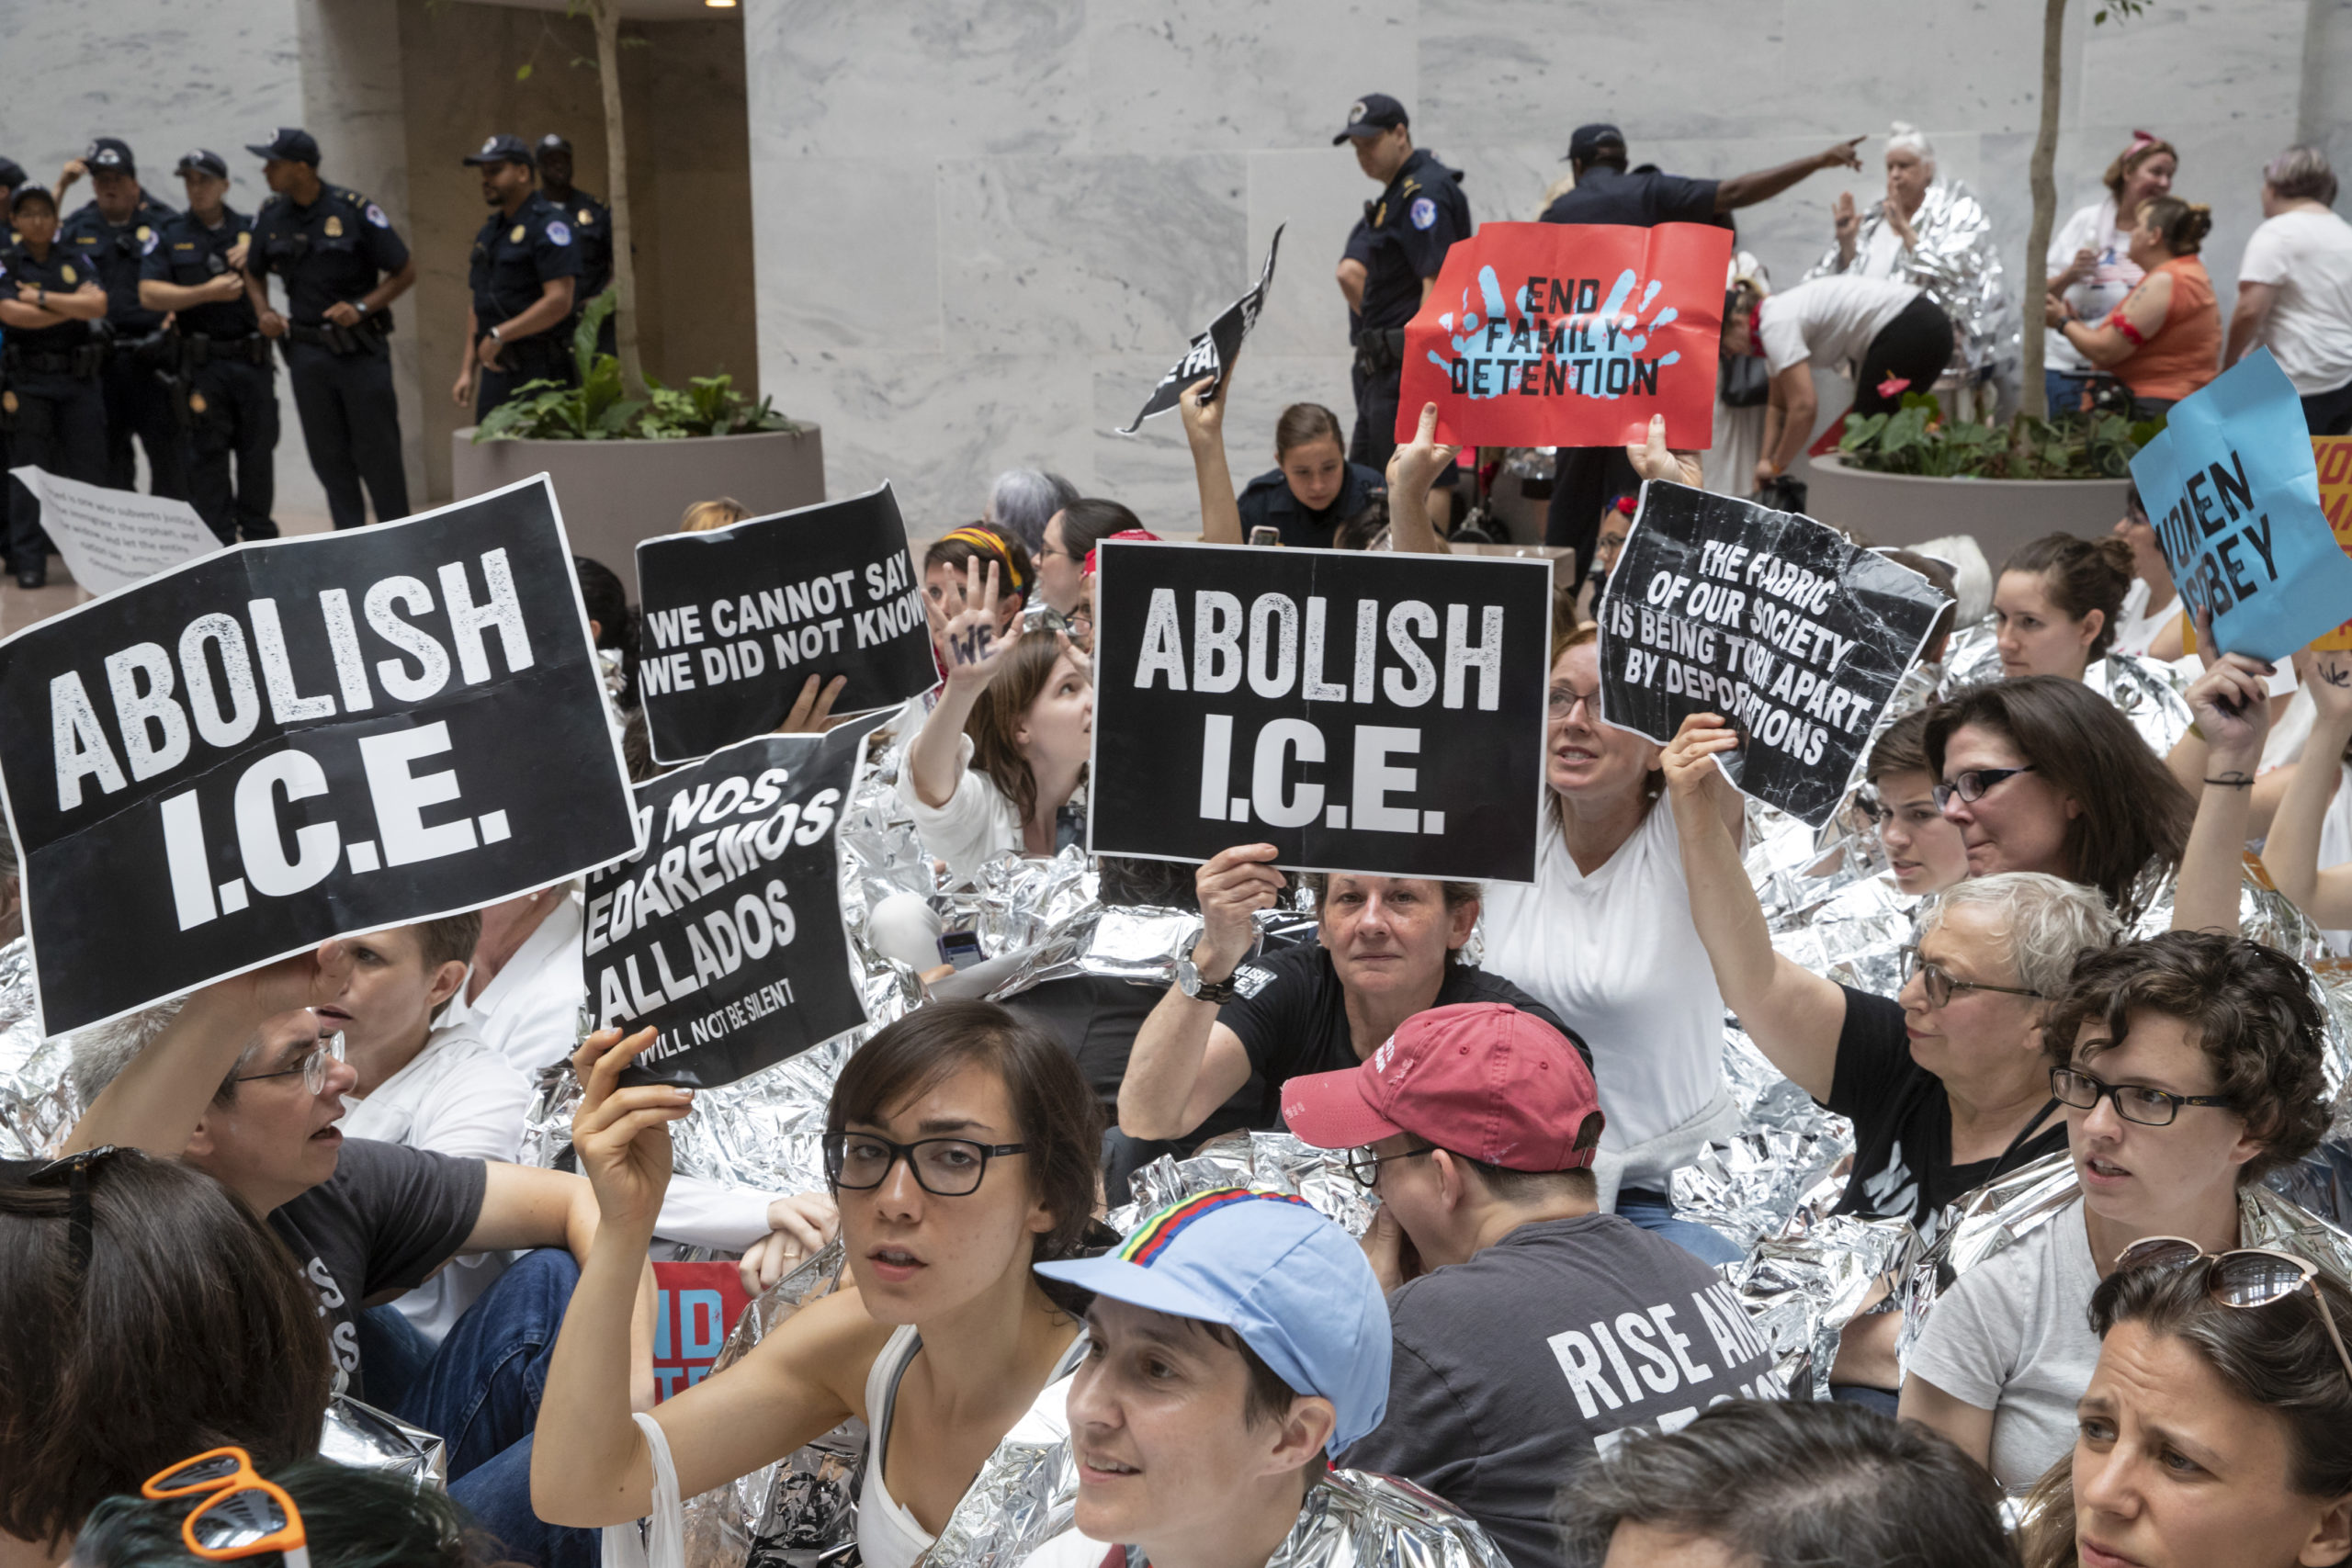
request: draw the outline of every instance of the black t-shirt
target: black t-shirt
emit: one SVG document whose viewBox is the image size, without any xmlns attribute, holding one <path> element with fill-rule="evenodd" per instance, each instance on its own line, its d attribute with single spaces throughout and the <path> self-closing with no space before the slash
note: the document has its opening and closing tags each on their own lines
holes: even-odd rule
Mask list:
<svg viewBox="0 0 2352 1568">
<path fill-rule="evenodd" d="M 1384 1424 L 1341 1456 L 1344 1466 L 1404 1476 L 1437 1495 L 1485 1527 L 1514 1568 L 1565 1568 L 1550 1510 L 1561 1485 L 1587 1459 L 1636 1430 L 1675 1430 L 1718 1400 L 1781 1397 L 1769 1345 L 1714 1270 L 1678 1246 L 1616 1215 L 1596 1214 L 1523 1224 L 1470 1258 L 1408 1282 L 1390 1296 L 1394 1337 L 1391 1384 Z"/>
<path fill-rule="evenodd" d="M 1650 167 L 1626 174 L 1608 165 L 1595 165 L 1586 170 L 1576 186 L 1555 199 L 1542 215 L 1541 221 L 1568 224 L 1597 224 L 1648 227 L 1669 222 L 1717 222 L 1714 203 L 1718 181 L 1671 175 Z"/>
<path fill-rule="evenodd" d="M 346 1138 L 334 1176 L 269 1213 L 267 1223 L 293 1253 L 318 1295 L 338 1368 L 337 1391 L 366 1398 L 355 1316 L 368 1303 L 415 1288 L 456 1253 L 479 1219 L 486 1183 L 485 1161 L 452 1157 L 375 1140 Z"/>
<path fill-rule="evenodd" d="M 1854 1124 L 1856 1153 L 1849 1183 L 1836 1213 L 1908 1219 L 1930 1241 L 1945 1205 L 2006 1170 L 2010 1171 L 2067 1146 L 2064 1124 L 2053 1109 L 2045 1109 L 2030 1136 L 1999 1156 L 1956 1166 L 1951 1163 L 1951 1111 L 1941 1081 L 1912 1060 L 1901 1005 L 1890 998 L 1841 986 L 1848 998 L 1826 1110 L 1849 1118 Z"/>
<path fill-rule="evenodd" d="M 1427 149 L 1416 149 L 1368 211 L 1366 220 L 1371 245 L 1361 316 L 1363 330 L 1398 329 L 1407 325 L 1420 306 L 1423 280 L 1436 277 L 1450 245 L 1471 235 L 1474 226 L 1458 172 L 1443 166 Z"/>
<path fill-rule="evenodd" d="M 1300 503 L 1279 468 L 1251 479 L 1237 499 L 1245 539 L 1253 526 L 1271 525 L 1278 529 L 1282 545 L 1293 547 L 1330 547 L 1338 525 L 1385 493 L 1385 477 L 1366 465 L 1347 462 L 1342 488 L 1330 504 L 1319 512 L 1310 511 Z"/>
<path fill-rule="evenodd" d="M 1217 1021 L 1237 1034 L 1264 1088 L 1259 1127 L 1280 1128 L 1281 1089 L 1293 1077 L 1357 1067 L 1362 1060 L 1355 1052 L 1346 1014 L 1342 985 L 1325 948 L 1311 942 L 1283 952 L 1262 954 L 1238 966 L 1231 977 L 1240 995 L 1221 1008 Z M 1589 1066 L 1592 1055 L 1585 1042 L 1551 1010 L 1509 981 L 1470 965 L 1450 964 L 1432 1007 L 1481 1002 L 1499 1002 L 1532 1014 L 1567 1037 Z"/>
</svg>

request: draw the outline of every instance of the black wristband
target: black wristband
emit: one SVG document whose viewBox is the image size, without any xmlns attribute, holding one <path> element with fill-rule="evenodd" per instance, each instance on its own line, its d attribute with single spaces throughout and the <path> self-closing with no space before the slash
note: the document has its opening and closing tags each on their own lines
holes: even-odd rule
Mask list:
<svg viewBox="0 0 2352 1568">
<path fill-rule="evenodd" d="M 2254 782 L 2251 778 L 2233 777 L 2207 777 L 2202 780 L 2204 784 L 2235 788 L 2241 787 L 2251 788 Z"/>
</svg>

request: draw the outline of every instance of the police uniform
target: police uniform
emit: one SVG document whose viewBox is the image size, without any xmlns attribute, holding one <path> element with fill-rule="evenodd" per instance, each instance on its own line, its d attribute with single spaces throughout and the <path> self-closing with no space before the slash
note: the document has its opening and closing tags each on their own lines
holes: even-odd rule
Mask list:
<svg viewBox="0 0 2352 1568">
<path fill-rule="evenodd" d="M 8 424 L 12 461 L 90 484 L 107 483 L 106 412 L 99 380 L 103 337 L 92 322 L 73 320 L 40 329 L 6 328 L 0 352 L 0 422 Z M 92 278 L 86 264 L 60 242 L 52 242 L 47 258 L 37 259 L 19 243 L 0 253 L 0 289 L 15 299 L 20 284 L 31 283 L 58 293 L 72 293 Z M 48 545 L 40 525 L 40 506 L 29 490 L 12 480 L 6 541 L 9 568 L 30 587 L 45 576 Z"/>
<path fill-rule="evenodd" d="M 275 537 L 273 455 L 280 432 L 272 359 L 250 300 L 241 293 L 236 299 L 185 308 L 176 313 L 185 403 L 190 438 L 189 499 L 199 515 L 223 542 Z M 200 286 L 232 271 L 227 257 L 235 244 L 251 240 L 253 221 L 223 205 L 220 225 L 209 229 L 191 212 L 180 214 L 163 226 L 160 244 L 144 258 L 142 278 L 187 287 Z"/>
<path fill-rule="evenodd" d="M 187 437 L 180 428 L 168 379 L 175 370 L 174 347 L 164 330 L 164 313 L 146 309 L 139 303 L 138 286 L 145 256 L 160 244 L 161 228 L 177 214 L 141 188 L 136 209 L 120 223 L 108 221 L 94 199 L 62 220 L 55 243 L 97 278 L 108 295 L 107 322 L 112 337 L 99 378 L 107 423 L 105 485 L 122 490 L 135 489 L 134 434 L 147 458 L 153 494 L 187 500 Z M 84 154 L 85 165 L 135 175 L 127 150 L 110 139 L 103 139 Z"/>
<path fill-rule="evenodd" d="M 280 275 L 286 286 L 288 330 L 281 342 L 311 460 L 325 491 L 334 525 L 340 530 L 366 523 L 366 502 L 372 500 L 379 521 L 402 517 L 409 509 L 387 334 L 392 328 L 390 309 L 363 313 L 358 324 L 345 329 L 325 320 L 326 309 L 339 302 L 358 303 L 382 278 L 405 267 L 410 253 L 379 206 L 352 189 L 325 183 L 308 208 L 275 194 L 256 215 L 249 269 Z M 291 139 L 283 134 L 276 144 L 248 147 L 259 157 L 279 156 Z"/>
<path fill-rule="evenodd" d="M 1356 447 L 1348 454 L 1352 461 L 1383 472 L 1394 449 L 1403 358 L 1403 330 L 1419 309 L 1424 280 L 1436 276 L 1450 245 L 1471 235 L 1474 226 L 1457 172 L 1442 165 L 1428 149 L 1416 149 L 1364 213 L 1370 248 L 1355 349 L 1364 377 Z M 1366 131 L 1406 123 L 1400 105 L 1379 95 L 1368 95 L 1351 113 L 1349 129 L 1334 139 L 1337 143 Z"/>
<path fill-rule="evenodd" d="M 543 175 L 541 193 L 570 222 L 580 255 L 581 270 L 575 289 L 573 321 L 565 325 L 566 338 L 589 303 L 611 285 L 614 267 L 614 240 L 609 208 L 592 196 L 571 186 L 560 195 L 544 182 L 544 156 L 549 150 L 560 149 L 569 157 L 573 150 L 571 142 L 559 133 L 548 133 L 537 143 Z M 600 354 L 616 354 L 616 315 L 608 312 L 599 328 L 597 350 Z"/>
<path fill-rule="evenodd" d="M 569 217 L 535 190 L 512 215 L 494 209 L 478 234 L 472 250 L 469 275 L 477 347 L 491 329 L 518 315 L 543 298 L 545 283 L 560 277 L 574 278 L 576 298 L 582 257 Z M 501 369 L 480 368 L 476 389 L 477 420 L 509 400 L 522 384 L 541 378 L 570 384 L 577 379 L 567 318 L 529 336 L 502 340 Z"/>
<path fill-rule="evenodd" d="M 1385 495 L 1385 477 L 1380 471 L 1349 461 L 1340 491 L 1330 504 L 1320 511 L 1310 511 L 1298 501 L 1283 471 L 1278 468 L 1253 478 L 1237 499 L 1245 540 L 1256 526 L 1276 527 L 1283 547 L 1331 548 L 1338 525 L 1363 510 L 1369 503 Z"/>
</svg>

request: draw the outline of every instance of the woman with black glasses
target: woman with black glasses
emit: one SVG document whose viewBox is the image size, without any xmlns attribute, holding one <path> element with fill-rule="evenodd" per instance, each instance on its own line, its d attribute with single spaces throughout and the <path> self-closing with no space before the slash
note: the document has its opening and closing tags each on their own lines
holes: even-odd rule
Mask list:
<svg viewBox="0 0 2352 1568">
<path fill-rule="evenodd" d="M 592 1035 L 576 1061 L 586 1089 L 574 1122 L 574 1149 L 598 1196 L 604 1226 L 569 1308 L 542 1401 L 532 1468 L 532 1503 L 544 1519 L 579 1526 L 622 1524 L 651 1511 L 660 1445 L 685 1497 L 751 1473 L 856 1416 L 870 1431 L 856 1528 L 865 1568 L 912 1568 L 1006 1432 L 1069 1367 L 1080 1327 L 1072 1299 L 1032 1272 L 1032 1264 L 1074 1256 L 1093 1211 L 1102 1123 L 1094 1098 L 1067 1052 L 993 1003 L 944 1001 L 880 1029 L 847 1063 L 830 1104 L 822 1147 L 837 1201 L 850 1280 L 775 1328 L 741 1361 L 631 1421 L 625 1367 L 628 1324 L 670 1163 L 668 1125 L 692 1111 L 691 1091 L 661 1086 L 618 1087 L 618 1074 L 654 1036 Z"/>
<path fill-rule="evenodd" d="M 2080 1196 L 2017 1243 L 1962 1274 L 1937 1302 L 1907 1361 L 1900 1414 L 1940 1430 L 2014 1490 L 2032 1484 L 2075 1441 L 2075 1405 L 2100 1354 L 2085 1313 L 2098 1282 L 2134 1245 L 2154 1236 L 2182 1237 L 2210 1252 L 2240 1245 L 2240 1190 L 2314 1148 L 2328 1122 L 2323 1064 L 2324 1021 L 2301 966 L 2270 948 L 2211 932 L 2177 931 L 2085 956 L 2046 1015 L 2044 1039 L 2051 1091 L 2060 1102 Z"/>
</svg>

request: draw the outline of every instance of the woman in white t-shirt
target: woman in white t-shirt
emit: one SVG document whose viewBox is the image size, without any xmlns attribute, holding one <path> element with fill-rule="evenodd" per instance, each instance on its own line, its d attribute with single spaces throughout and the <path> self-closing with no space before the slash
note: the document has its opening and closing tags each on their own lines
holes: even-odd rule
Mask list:
<svg viewBox="0 0 2352 1568">
<path fill-rule="evenodd" d="M 1614 1192 L 1614 1212 L 1685 1247 L 1711 1263 L 1734 1259 L 1739 1250 L 1707 1227 L 1672 1219 L 1668 1179 L 1707 1139 L 1728 1136 L 1737 1116 L 1723 1081 L 1724 1005 L 1690 914 L 1673 807 L 1665 795 L 1657 746 L 1600 720 L 1597 628 L 1587 626 L 1556 637 L 1546 735 L 1547 800 L 1534 885 L 1488 884 L 1485 891 L 1483 968 L 1517 985 L 1553 1010 L 1589 1043 L 1607 1123 L 1597 1173 Z M 1736 837 L 1743 830 L 1742 804 L 1734 795 L 1722 806 L 1725 822 Z"/>
<path fill-rule="evenodd" d="M 2055 532 L 2019 547 L 2004 563 L 1996 580 L 1993 614 L 2002 676 L 2053 675 L 2082 682 L 2091 662 L 2111 652 L 2133 579 L 2130 545 L 2112 535 L 2087 539 Z"/>
<path fill-rule="evenodd" d="M 1758 487 L 1787 472 L 1810 441 L 1818 404 L 1811 376 L 1815 366 L 1850 373 L 1856 385 L 1850 413 L 1864 415 L 1897 411 L 1903 392 L 1929 392 L 1953 354 L 1953 326 L 1948 314 L 1925 290 L 1910 283 L 1857 276 L 1815 277 L 1763 299 L 1746 286 L 1736 286 L 1727 299 L 1724 339 L 1732 353 L 1758 355 L 1767 359 L 1770 387 L 1762 451 L 1753 474 Z"/>
<path fill-rule="evenodd" d="M 2131 550 L 2134 580 L 2117 621 L 2113 652 L 2172 662 L 2186 655 L 2186 618 L 2169 567 L 2135 484 L 2127 489 L 2125 515 L 2114 525 L 2113 534 L 2124 541 Z"/>
<path fill-rule="evenodd" d="M 999 587 L 993 564 L 983 582 L 979 563 L 968 562 L 964 610 L 946 623 L 944 637 L 948 673 L 938 701 L 908 750 L 899 786 L 927 850 L 944 862 L 951 879 L 966 879 L 992 856 L 1009 851 L 1029 856 L 1050 856 L 1077 838 L 1077 823 L 1063 817 L 1083 784 L 1090 752 L 1093 698 L 1090 669 L 1065 637 L 1048 631 L 997 636 Z"/>
<path fill-rule="evenodd" d="M 2352 226 L 2332 210 L 2338 185 L 2324 153 L 2315 147 L 2296 145 L 2265 167 L 2261 199 L 2266 220 L 2249 238 L 2239 272 L 2238 297 L 2222 363 L 2232 365 L 2258 344 L 2269 347 L 2301 400 L 2312 435 L 2352 434 Z"/>
<path fill-rule="evenodd" d="M 2099 203 L 2078 209 L 2052 236 L 2047 252 L 2048 292 L 2062 298 L 2071 308 L 2075 320 L 2104 321 L 2145 276 L 2129 254 L 2142 203 L 2169 193 L 2179 163 L 2170 142 L 2136 130 L 2131 145 L 2109 166 L 2103 180 L 2109 194 Z M 2060 330 L 2045 330 L 2044 372 L 2047 409 L 2052 413 L 2079 410 L 2094 367 Z"/>
<path fill-rule="evenodd" d="M 2315 709 L 2311 733 L 2269 827 L 2262 855 L 2264 866 L 2278 887 L 2316 924 L 2338 954 L 2352 954 L 2352 651 L 2315 654 L 2303 680 Z"/>
<path fill-rule="evenodd" d="M 1945 1434 L 2013 1491 L 2030 1485 L 2074 1447 L 2075 1406 L 2098 1359 L 2098 1344 L 2086 1315 L 2091 1294 L 2127 1247 L 2155 1235 L 2181 1236 L 2213 1253 L 2240 1246 L 2240 1189 L 2314 1149 L 2329 1121 L 2324 1066 L 2325 1024 L 2302 968 L 2275 950 L 2209 931 L 2180 931 L 2085 955 L 2042 1023 L 2053 1096 L 2062 1103 L 2079 1196 L 2011 1247 L 1966 1271 L 1936 1302 L 1906 1361 L 1899 1414 Z"/>
</svg>

